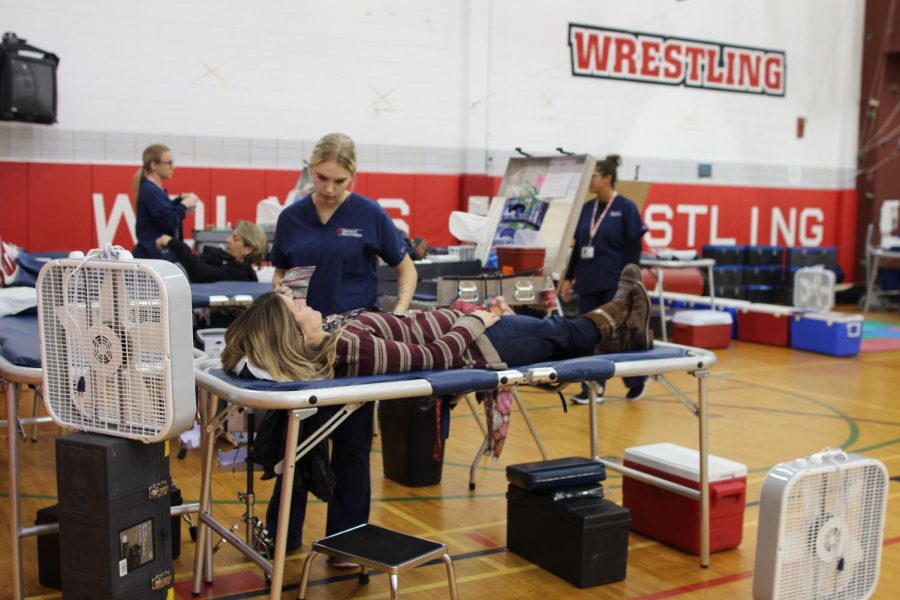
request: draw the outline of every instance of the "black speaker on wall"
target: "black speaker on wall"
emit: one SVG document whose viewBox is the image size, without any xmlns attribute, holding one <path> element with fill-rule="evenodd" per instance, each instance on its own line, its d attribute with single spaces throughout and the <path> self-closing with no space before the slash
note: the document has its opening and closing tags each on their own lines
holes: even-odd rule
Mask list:
<svg viewBox="0 0 900 600">
<path fill-rule="evenodd" d="M 25 39 L 18 38 L 15 33 L 5 32 L 0 45 L 0 119 L 49 124 L 55 123 L 57 110 L 56 71 L 60 59 L 53 54 L 28 45 Z"/>
</svg>

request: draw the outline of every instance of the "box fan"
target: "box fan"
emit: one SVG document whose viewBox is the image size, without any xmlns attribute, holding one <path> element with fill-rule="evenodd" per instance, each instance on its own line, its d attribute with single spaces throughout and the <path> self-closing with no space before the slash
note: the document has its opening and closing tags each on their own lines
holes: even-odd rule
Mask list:
<svg viewBox="0 0 900 600">
<path fill-rule="evenodd" d="M 762 486 L 753 593 L 754 599 L 807 600 L 819 599 L 844 600 L 869 598 L 874 592 L 878 579 L 887 494 L 889 480 L 887 470 L 881 462 L 839 450 L 826 449 L 807 458 L 778 464 L 769 472 Z"/>
<path fill-rule="evenodd" d="M 174 436 L 189 428 L 195 415 L 190 287 L 184 275 L 173 263 L 156 260 L 130 260 L 130 253 L 108 247 L 88 254 L 74 253 L 69 258 L 50 261 L 42 269 L 37 280 L 38 309 L 45 402 L 52 418 L 62 427 L 151 442 L 160 441 Z"/>
</svg>

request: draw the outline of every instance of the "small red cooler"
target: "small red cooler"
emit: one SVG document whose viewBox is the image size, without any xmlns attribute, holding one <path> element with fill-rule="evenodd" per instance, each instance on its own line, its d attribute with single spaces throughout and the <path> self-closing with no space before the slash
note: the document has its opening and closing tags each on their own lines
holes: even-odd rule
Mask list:
<svg viewBox="0 0 900 600">
<path fill-rule="evenodd" d="M 682 310 L 675 314 L 673 319 L 674 325 L 672 338 L 675 343 L 690 346 L 708 349 L 726 348 L 730 345 L 732 325 L 732 318 L 729 313 L 715 310 Z"/>
<path fill-rule="evenodd" d="M 507 245 L 497 245 L 496 251 L 502 275 L 510 275 L 516 273 L 538 270 L 543 269 L 545 258 L 545 248 L 541 247 L 531 247 Z"/>
<path fill-rule="evenodd" d="M 626 475 L 623 479 L 623 505 L 631 510 L 632 526 L 633 531 L 695 555 L 700 553 L 700 502 L 637 480 Z M 740 545 L 743 532 L 743 519 L 746 496 L 746 466 L 730 460 L 709 455 L 710 505 L 710 552 L 716 552 L 731 549 Z M 699 489 L 699 452 L 670 443 L 660 443 L 625 449 L 624 465 L 649 474 L 695 489 Z"/>
<path fill-rule="evenodd" d="M 784 306 L 760 303 L 750 303 L 747 307 L 741 308 L 738 314 L 738 340 L 747 341 L 786 347 L 790 345 L 790 328 L 791 316 L 797 311 L 793 308 Z"/>
</svg>

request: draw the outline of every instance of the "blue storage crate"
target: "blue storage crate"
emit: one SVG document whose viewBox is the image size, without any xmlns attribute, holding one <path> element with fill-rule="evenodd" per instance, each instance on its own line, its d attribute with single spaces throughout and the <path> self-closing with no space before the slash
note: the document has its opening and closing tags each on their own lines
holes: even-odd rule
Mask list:
<svg viewBox="0 0 900 600">
<path fill-rule="evenodd" d="M 793 318 L 791 324 L 791 344 L 793 348 L 836 356 L 854 356 L 859 355 L 862 337 L 863 316 L 831 312 L 816 312 L 798 315 Z"/>
</svg>

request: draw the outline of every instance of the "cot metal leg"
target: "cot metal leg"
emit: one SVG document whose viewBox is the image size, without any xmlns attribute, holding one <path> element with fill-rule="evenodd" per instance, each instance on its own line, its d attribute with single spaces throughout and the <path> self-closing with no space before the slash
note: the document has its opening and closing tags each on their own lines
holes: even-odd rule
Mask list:
<svg viewBox="0 0 900 600">
<path fill-rule="evenodd" d="M 513 396 L 520 411 L 541 454 L 543 460 L 547 460 L 548 455 L 537 430 L 530 416 L 528 411 L 520 397 L 516 388 L 514 386 L 512 389 Z"/>
<path fill-rule="evenodd" d="M 305 600 L 312 563 L 319 553 L 314 550 L 310 550 L 304 561 L 297 597 L 298 600 Z"/>
<path fill-rule="evenodd" d="M 476 488 L 476 473 L 477 467 L 482 457 L 489 447 L 489 443 L 487 429 L 478 412 L 476 402 L 470 393 L 464 395 L 468 406 L 481 431 L 483 440 L 479 448 L 476 453 L 470 466 L 469 479 L 469 491 L 474 491 Z"/>
<path fill-rule="evenodd" d="M 288 528 L 290 519 L 284 517 L 290 514 L 290 509 L 296 468 L 296 452 L 300 424 L 302 417 L 308 415 L 309 411 L 301 409 L 291 409 L 289 413 L 282 477 L 282 484 L 279 508 L 279 514 L 283 517 L 278 519 L 278 524 L 275 534 L 275 554 L 272 566 L 272 578 L 270 592 L 270 600 L 280 600 L 283 582 Z"/>
<path fill-rule="evenodd" d="M 10 509 L 10 528 L 12 572 L 12 591 L 14 600 L 22 600 L 25 595 L 22 557 L 20 501 L 19 489 L 18 452 L 18 418 L 19 384 L 6 381 L 7 424 L 9 491 Z"/>
<path fill-rule="evenodd" d="M 215 428 L 209 428 L 209 408 L 210 398 L 208 392 L 201 389 L 199 403 L 201 418 L 201 447 L 203 459 L 201 465 L 201 486 L 197 526 L 192 593 L 199 596 L 204 580 L 208 584 L 213 582 L 211 538 L 211 530 L 205 522 L 203 517 L 211 515 L 211 475 L 216 434 Z"/>
<path fill-rule="evenodd" d="M 474 491 L 476 488 L 476 471 L 479 463 L 483 455 L 487 452 L 489 445 L 489 441 L 486 433 L 485 433 L 481 444 L 470 466 L 469 481 L 469 491 Z"/>
<path fill-rule="evenodd" d="M 467 404 L 473 416 L 478 424 L 483 436 L 487 436 L 487 430 L 478 413 L 476 403 L 471 394 L 467 393 L 465 397 Z"/>
<path fill-rule="evenodd" d="M 591 442 L 591 456 L 594 461 L 600 461 L 599 451 L 598 430 L 598 409 L 597 405 L 598 385 L 595 381 L 587 382 L 589 403 L 589 427 Z"/>
<path fill-rule="evenodd" d="M 389 577 L 390 581 L 391 595 L 391 600 L 399 600 L 399 578 L 397 574 L 390 574 Z"/>
<path fill-rule="evenodd" d="M 709 494 L 709 469 L 708 465 L 709 457 L 708 422 L 708 383 L 709 371 L 703 370 L 692 373 L 698 378 L 698 395 L 699 399 L 698 414 L 699 423 L 700 485 L 700 539 L 701 567 L 706 568 L 710 563 L 710 517 Z"/>
<path fill-rule="evenodd" d="M 38 427 L 39 407 L 40 396 L 39 395 L 36 386 L 33 391 L 33 405 L 32 416 L 34 420 L 32 424 L 31 442 L 36 442 L 37 440 Z"/>
<path fill-rule="evenodd" d="M 449 554 L 444 554 L 442 557 L 446 567 L 451 600 L 458 600 L 458 593 L 454 566 L 451 558 Z"/>
</svg>

